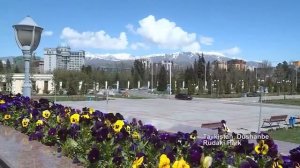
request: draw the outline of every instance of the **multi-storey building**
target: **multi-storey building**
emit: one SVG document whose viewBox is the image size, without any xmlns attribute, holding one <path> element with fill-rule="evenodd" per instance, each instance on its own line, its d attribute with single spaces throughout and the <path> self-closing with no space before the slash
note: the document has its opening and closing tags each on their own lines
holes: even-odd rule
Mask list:
<svg viewBox="0 0 300 168">
<path fill-rule="evenodd" d="M 300 61 L 293 61 L 292 64 L 293 65 L 298 68 L 300 68 Z"/>
<path fill-rule="evenodd" d="M 217 69 L 227 70 L 227 62 L 222 60 L 216 60 L 212 62 L 212 69 L 218 68 Z"/>
<path fill-rule="evenodd" d="M 239 70 L 246 70 L 246 62 L 243 60 L 235 59 L 234 59 L 227 61 L 227 64 L 228 68 L 233 68 Z"/>
<path fill-rule="evenodd" d="M 61 45 L 56 48 L 45 48 L 44 51 L 44 69 L 45 73 L 50 72 L 51 72 L 55 69 L 75 70 L 80 70 L 83 65 L 84 65 L 85 57 L 85 51 L 82 50 L 78 51 L 71 51 L 70 47 L 66 45 Z"/>
</svg>

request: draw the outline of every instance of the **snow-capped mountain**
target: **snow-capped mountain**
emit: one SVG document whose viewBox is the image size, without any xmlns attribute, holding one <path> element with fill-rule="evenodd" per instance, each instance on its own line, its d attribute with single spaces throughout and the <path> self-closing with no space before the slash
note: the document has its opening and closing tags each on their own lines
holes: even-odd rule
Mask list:
<svg viewBox="0 0 300 168">
<path fill-rule="evenodd" d="M 147 59 L 153 62 L 159 63 L 160 62 L 166 60 L 171 61 L 183 67 L 192 65 L 197 58 L 198 60 L 199 54 L 201 57 L 202 53 L 190 52 L 176 52 L 178 53 L 164 54 L 155 54 L 140 56 L 136 56 L 129 54 L 125 53 L 117 54 L 97 54 L 87 53 L 86 56 L 86 65 L 90 65 L 94 67 L 119 67 L 119 64 L 125 65 L 127 67 L 132 67 L 133 63 L 135 59 Z M 222 54 L 217 52 L 203 52 L 203 55 L 207 63 L 208 61 L 212 62 L 216 60 L 223 61 L 227 61 L 233 59 Z M 246 63 L 252 66 L 256 66 L 257 64 L 256 62 L 252 61 Z"/>
</svg>

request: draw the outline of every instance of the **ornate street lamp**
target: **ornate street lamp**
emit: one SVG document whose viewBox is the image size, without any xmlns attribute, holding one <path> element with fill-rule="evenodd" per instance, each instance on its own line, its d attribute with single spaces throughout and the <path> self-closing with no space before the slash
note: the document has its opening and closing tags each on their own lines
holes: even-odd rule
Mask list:
<svg viewBox="0 0 300 168">
<path fill-rule="evenodd" d="M 19 23 L 13 26 L 15 34 L 15 38 L 19 48 L 21 49 L 24 57 L 25 67 L 23 90 L 23 96 L 31 97 L 31 89 L 32 85 L 31 84 L 29 71 L 30 65 L 29 67 L 31 56 L 33 51 L 35 51 L 39 44 L 41 36 L 43 29 L 36 24 L 31 17 L 27 16 Z"/>
</svg>

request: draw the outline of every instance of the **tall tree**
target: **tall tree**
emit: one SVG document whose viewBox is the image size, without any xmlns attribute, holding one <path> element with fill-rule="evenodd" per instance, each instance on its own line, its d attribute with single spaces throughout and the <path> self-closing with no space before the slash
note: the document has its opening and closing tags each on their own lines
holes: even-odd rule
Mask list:
<svg viewBox="0 0 300 168">
<path fill-rule="evenodd" d="M 20 73 L 21 72 L 18 66 L 16 64 L 15 68 L 14 73 Z"/>
<path fill-rule="evenodd" d="M 143 62 L 140 60 L 135 60 L 134 63 L 132 70 L 131 70 L 134 82 L 134 84 L 138 84 L 137 83 L 139 80 L 143 86 L 143 83 L 145 79 L 145 68 Z"/>
<path fill-rule="evenodd" d="M 166 70 L 164 66 L 162 66 L 159 72 L 158 77 L 158 85 L 157 90 L 160 91 L 165 91 L 167 88 L 167 74 Z"/>
<path fill-rule="evenodd" d="M 4 69 L 3 64 L 1 59 L 0 61 L 0 73 L 3 73 Z"/>
<path fill-rule="evenodd" d="M 205 69 L 206 65 L 205 60 L 203 53 L 202 53 L 201 57 L 199 53 L 198 56 L 198 60 L 196 72 L 197 72 L 197 78 L 199 90 L 200 93 L 204 92 L 203 91 L 204 86 L 205 74 Z"/>
<path fill-rule="evenodd" d="M 6 62 L 6 71 L 9 72 L 11 71 L 11 64 L 9 59 L 7 59 Z"/>
<path fill-rule="evenodd" d="M 208 61 L 208 63 L 206 65 L 206 78 L 207 86 L 206 86 L 208 90 L 208 94 L 212 93 L 211 92 L 211 87 L 210 87 L 212 83 L 211 80 L 211 68 L 210 61 Z"/>
</svg>

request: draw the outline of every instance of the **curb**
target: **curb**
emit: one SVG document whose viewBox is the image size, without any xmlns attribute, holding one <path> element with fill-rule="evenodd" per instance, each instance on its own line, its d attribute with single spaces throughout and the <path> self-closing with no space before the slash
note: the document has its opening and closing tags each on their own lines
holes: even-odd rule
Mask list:
<svg viewBox="0 0 300 168">
<path fill-rule="evenodd" d="M 1 159 L 1 156 L 0 159 L 0 167 L 3 168 L 11 168 L 6 162 Z"/>
</svg>

